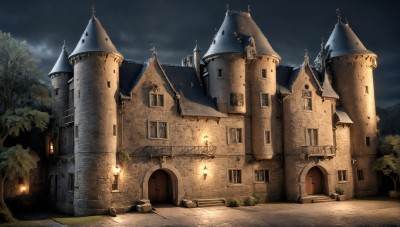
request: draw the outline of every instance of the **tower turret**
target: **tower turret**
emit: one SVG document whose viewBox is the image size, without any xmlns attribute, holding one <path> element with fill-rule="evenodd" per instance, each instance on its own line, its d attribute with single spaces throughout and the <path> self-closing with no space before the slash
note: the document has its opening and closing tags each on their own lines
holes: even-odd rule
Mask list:
<svg viewBox="0 0 400 227">
<path fill-rule="evenodd" d="M 351 143 L 354 162 L 356 169 L 364 172 L 365 178 L 370 178 L 365 181 L 356 181 L 356 195 L 361 196 L 372 195 L 377 193 L 377 187 L 376 174 L 373 170 L 372 163 L 375 158 L 377 151 L 378 140 L 377 121 L 375 106 L 374 88 L 373 79 L 373 71 L 377 66 L 377 55 L 366 48 L 350 27 L 348 23 L 343 23 L 338 14 L 338 21 L 325 46 L 325 50 L 327 55 L 327 64 L 332 72 L 333 87 L 339 93 L 341 106 L 343 106 L 354 123 L 350 129 L 351 135 Z"/>
<path fill-rule="evenodd" d="M 193 56 L 194 66 L 196 73 L 197 76 L 199 80 L 200 84 L 203 84 L 203 80 L 202 80 L 201 76 L 200 59 L 201 61 L 200 52 L 201 52 L 199 48 L 198 47 L 197 42 L 196 40 L 196 45 L 193 51 Z"/>
<path fill-rule="evenodd" d="M 74 83 L 75 93 L 74 97 L 75 109 L 75 174 L 74 209 L 76 215 L 90 215 L 107 213 L 111 206 L 111 197 L 113 170 L 116 164 L 117 136 L 117 102 L 119 82 L 119 67 L 123 57 L 116 49 L 100 22 L 93 13 L 93 15 L 75 49 L 72 53 L 69 58 L 74 67 Z"/>
<path fill-rule="evenodd" d="M 276 82 L 276 67 L 279 63 L 280 57 L 273 49 L 260 29 L 251 17 L 250 12 L 234 11 L 228 11 L 221 26 L 214 38 L 211 45 L 203 59 L 206 63 L 209 76 L 208 84 L 210 96 L 216 99 L 219 110 L 224 113 L 241 114 L 245 115 L 251 125 L 245 126 L 251 128 L 251 135 L 247 135 L 252 138 L 252 150 L 253 154 L 256 159 L 271 159 L 275 150 L 280 146 L 276 139 L 280 131 L 276 123 L 277 111 Z"/>
</svg>

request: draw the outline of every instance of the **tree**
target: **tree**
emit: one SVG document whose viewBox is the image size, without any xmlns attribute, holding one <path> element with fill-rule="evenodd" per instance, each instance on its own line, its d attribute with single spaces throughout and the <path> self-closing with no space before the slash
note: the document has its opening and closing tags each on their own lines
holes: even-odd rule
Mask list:
<svg viewBox="0 0 400 227">
<path fill-rule="evenodd" d="M 394 186 L 394 191 L 397 191 L 397 180 L 399 179 L 400 171 L 400 135 L 393 136 L 391 135 L 384 138 L 380 146 L 380 150 L 383 156 L 377 159 L 374 164 L 374 169 L 377 171 L 381 171 L 384 175 L 388 176 L 392 179 Z"/>
<path fill-rule="evenodd" d="M 5 221 L 9 222 L 14 220 L 10 212 L 5 203 L 3 194 L 4 190 L 4 183 L 6 179 L 10 180 L 19 177 L 27 176 L 31 169 L 35 168 L 38 160 L 37 156 L 27 148 L 24 148 L 20 145 L 5 147 L 5 142 L 8 137 L 18 137 L 21 132 L 29 132 L 35 127 L 41 130 L 45 130 L 48 124 L 49 118 L 48 113 L 38 110 L 42 105 L 49 105 L 51 101 L 48 90 L 44 83 L 40 78 L 41 73 L 37 65 L 37 61 L 30 51 L 26 43 L 15 40 L 9 33 L 4 33 L 0 31 L 0 222 Z"/>
</svg>

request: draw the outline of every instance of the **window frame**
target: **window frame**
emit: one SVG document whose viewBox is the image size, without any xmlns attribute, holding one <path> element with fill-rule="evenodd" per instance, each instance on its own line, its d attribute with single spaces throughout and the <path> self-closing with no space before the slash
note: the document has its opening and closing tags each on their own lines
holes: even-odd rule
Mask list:
<svg viewBox="0 0 400 227">
<path fill-rule="evenodd" d="M 228 144 L 243 144 L 243 128 L 233 127 L 229 127 L 227 131 Z M 234 142 L 233 139 L 232 137 L 231 139 L 231 130 L 235 130 L 235 140 L 238 139 L 238 142 Z M 240 132 L 239 138 L 238 136 L 238 132 Z"/>
<path fill-rule="evenodd" d="M 268 77 L 267 73 L 267 69 L 265 68 L 264 67 L 261 71 L 261 78 L 263 79 L 267 79 Z"/>
<path fill-rule="evenodd" d="M 356 170 L 357 176 L 357 181 L 365 181 L 365 173 L 364 169 L 358 169 Z"/>
<path fill-rule="evenodd" d="M 222 78 L 222 69 L 220 68 L 221 69 L 217 69 L 217 78 Z"/>
<path fill-rule="evenodd" d="M 227 176 L 228 184 L 231 185 L 241 185 L 243 184 L 242 174 L 242 169 L 236 169 L 232 168 L 227 170 Z"/>
<path fill-rule="evenodd" d="M 270 107 L 270 97 L 269 93 L 267 93 L 261 92 L 260 95 L 260 105 L 261 107 L 266 108 Z M 264 101 L 263 97 L 266 96 L 267 98 L 267 105 L 262 105 L 264 104 L 263 99 Z"/>
<path fill-rule="evenodd" d="M 67 188 L 68 192 L 73 192 L 74 190 L 75 178 L 74 173 L 68 173 L 68 177 Z"/>
<path fill-rule="evenodd" d="M 254 171 L 254 176 L 253 181 L 256 183 L 269 183 L 270 181 L 270 171 L 267 169 L 257 169 L 255 170 Z M 262 180 L 259 180 L 258 176 L 263 176 L 262 177 Z M 261 175 L 260 174 L 261 172 Z"/>
<path fill-rule="evenodd" d="M 153 108 L 164 108 L 165 106 L 165 97 L 164 93 L 160 92 L 150 91 L 149 96 L 149 106 Z M 155 105 L 153 105 L 153 101 L 152 97 L 155 96 Z M 160 103 L 160 97 L 162 97 L 162 102 L 160 105 L 159 101 Z"/>
<path fill-rule="evenodd" d="M 313 111 L 313 92 L 309 90 L 302 90 L 302 109 L 308 111 Z M 308 93 L 307 94 L 307 95 L 304 94 Z"/>
<path fill-rule="evenodd" d="M 119 179 L 120 181 L 119 176 L 118 174 L 114 174 L 113 177 L 112 186 L 111 184 L 112 190 L 113 192 L 118 191 L 119 191 Z"/>
<path fill-rule="evenodd" d="M 267 145 L 271 145 L 271 131 L 269 128 L 268 130 L 264 130 L 264 143 Z"/>
<path fill-rule="evenodd" d="M 343 183 L 348 181 L 347 170 L 338 170 L 337 172 L 338 176 L 337 179 L 339 183 L 343 182 Z"/>
<path fill-rule="evenodd" d="M 308 146 L 318 146 L 319 144 L 319 132 L 318 128 L 306 128 L 305 134 L 306 132 L 305 139 L 305 145 Z"/>
<path fill-rule="evenodd" d="M 370 136 L 366 136 L 365 139 L 365 143 L 367 147 L 370 147 L 371 145 L 371 137 Z"/>
<path fill-rule="evenodd" d="M 148 120 L 148 139 L 155 140 L 168 140 L 169 138 L 169 123 L 167 121 L 157 120 Z M 161 137 L 159 137 L 160 133 L 159 132 L 159 124 L 161 123 L 165 123 L 166 130 L 165 133 L 166 137 L 165 138 Z M 156 137 L 151 137 L 151 124 L 152 122 L 156 123 Z"/>
</svg>

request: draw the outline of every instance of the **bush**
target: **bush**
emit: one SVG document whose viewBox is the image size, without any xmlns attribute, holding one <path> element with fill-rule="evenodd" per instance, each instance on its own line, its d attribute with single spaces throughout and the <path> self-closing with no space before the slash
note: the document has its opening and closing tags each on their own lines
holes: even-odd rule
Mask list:
<svg viewBox="0 0 400 227">
<path fill-rule="evenodd" d="M 339 187 L 335 187 L 337 188 L 335 190 L 337 194 L 342 195 L 344 194 L 344 190 Z"/>
<path fill-rule="evenodd" d="M 228 201 L 228 207 L 240 207 L 241 203 L 238 199 L 234 198 L 230 199 Z"/>
<path fill-rule="evenodd" d="M 247 206 L 255 206 L 257 204 L 256 199 L 255 197 L 247 197 L 244 201 L 244 205 Z"/>
<path fill-rule="evenodd" d="M 255 199 L 255 203 L 258 204 L 260 203 L 261 199 L 259 195 L 258 194 L 254 194 L 253 196 Z"/>
</svg>

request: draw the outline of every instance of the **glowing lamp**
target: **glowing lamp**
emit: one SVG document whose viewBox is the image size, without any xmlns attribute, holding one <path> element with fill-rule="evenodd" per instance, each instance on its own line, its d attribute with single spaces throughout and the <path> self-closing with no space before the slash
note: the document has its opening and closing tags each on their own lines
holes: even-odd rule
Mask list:
<svg viewBox="0 0 400 227">
<path fill-rule="evenodd" d="M 208 140 L 209 138 L 207 134 L 204 136 L 204 142 L 207 147 L 208 145 Z"/>
<path fill-rule="evenodd" d="M 53 141 L 50 141 L 49 152 L 51 154 L 53 154 L 54 150 L 54 148 Z"/>
<path fill-rule="evenodd" d="M 24 194 L 26 191 L 26 186 L 21 186 L 21 192 Z"/>
<path fill-rule="evenodd" d="M 118 166 L 116 166 L 114 170 L 115 174 L 119 175 L 121 171 L 121 168 Z"/>
<path fill-rule="evenodd" d="M 203 172 L 204 180 L 206 178 L 208 174 L 208 170 L 206 166 L 205 166 L 203 170 Z"/>
</svg>

